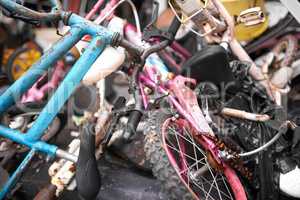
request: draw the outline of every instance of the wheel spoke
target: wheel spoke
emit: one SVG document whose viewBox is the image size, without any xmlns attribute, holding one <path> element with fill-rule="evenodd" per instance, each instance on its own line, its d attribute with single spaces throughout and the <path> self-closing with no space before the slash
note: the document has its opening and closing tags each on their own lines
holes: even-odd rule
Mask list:
<svg viewBox="0 0 300 200">
<path fill-rule="evenodd" d="M 168 148 L 169 146 L 170 148 L 178 153 L 181 153 L 179 150 L 174 147 L 169 145 L 170 144 L 167 144 Z M 188 155 L 183 153 L 185 156 L 194 161 L 196 162 L 198 161 L 194 158 Z M 204 165 L 206 164 L 204 163 L 200 163 Z M 170 143 L 172 144 L 171 141 Z"/>
<path fill-rule="evenodd" d="M 206 152 L 201 148 L 200 149 L 201 145 L 197 144 L 191 133 L 190 135 L 189 129 L 185 127 L 182 127 L 170 124 L 167 129 L 165 137 L 165 147 L 173 151 L 174 155 L 175 163 L 175 169 L 179 175 L 186 184 L 199 198 L 207 200 L 228 200 L 226 199 L 234 200 L 233 196 L 231 193 L 230 187 L 224 177 L 221 173 L 215 171 L 209 164 L 206 156 Z M 197 176 L 197 171 L 199 173 Z M 206 165 L 206 169 L 204 168 Z"/>
<path fill-rule="evenodd" d="M 205 155 L 204 151 L 198 147 L 199 146 L 194 143 L 192 142 L 194 141 L 191 141 L 179 134 L 177 134 L 176 130 L 171 128 L 169 129 L 173 131 L 173 134 L 176 134 L 183 138 L 184 140 L 188 142 L 192 145 L 194 145 L 197 149 L 199 151 L 204 155 Z"/>
</svg>

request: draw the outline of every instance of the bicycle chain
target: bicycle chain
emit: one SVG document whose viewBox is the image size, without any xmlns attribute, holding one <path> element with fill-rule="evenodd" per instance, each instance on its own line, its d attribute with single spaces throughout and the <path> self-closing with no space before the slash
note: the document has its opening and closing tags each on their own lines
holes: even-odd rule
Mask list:
<svg viewBox="0 0 300 200">
<path fill-rule="evenodd" d="M 243 162 L 240 157 L 238 152 L 234 150 L 235 148 L 225 144 L 225 142 L 220 139 L 221 138 L 210 136 L 208 136 L 216 145 L 221 152 L 225 152 L 227 158 L 225 158 L 225 162 L 230 165 L 230 166 L 236 170 L 241 173 L 241 175 L 248 179 L 250 182 L 253 178 L 253 175 L 251 171 L 246 167 L 244 166 Z"/>
</svg>

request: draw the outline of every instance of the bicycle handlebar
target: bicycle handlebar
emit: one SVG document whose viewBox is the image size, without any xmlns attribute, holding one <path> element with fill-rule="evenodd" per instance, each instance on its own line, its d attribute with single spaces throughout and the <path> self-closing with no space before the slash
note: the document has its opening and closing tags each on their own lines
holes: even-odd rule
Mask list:
<svg viewBox="0 0 300 200">
<path fill-rule="evenodd" d="M 63 20 L 68 17 L 68 13 L 63 11 L 61 4 L 59 0 L 50 0 L 53 7 L 52 12 L 47 13 L 35 11 L 17 3 L 11 0 L 0 0 L 0 6 L 13 14 L 11 15 L 20 15 L 17 17 L 27 18 L 28 21 L 32 20 L 44 22 L 58 22 L 59 20 Z M 149 55 L 162 49 L 169 45 L 170 41 L 163 41 L 150 47 L 145 49 L 136 45 L 132 44 L 123 38 L 119 37 L 118 45 L 122 46 L 127 49 L 129 53 L 131 53 L 137 57 L 139 57 L 142 65 L 144 64 L 145 60 Z M 180 25 L 176 20 L 172 24 L 171 29 L 170 27 L 171 33 L 175 35 Z"/>
<path fill-rule="evenodd" d="M 17 3 L 10 0 L 1 0 L 0 2 L 0 6 L 2 7 L 14 15 L 17 14 L 23 17 L 37 21 L 50 22 L 56 22 L 62 19 L 62 7 L 60 2 L 58 1 L 60 0 L 51 0 L 51 5 L 52 5 L 54 9 L 49 13 L 35 11 Z"/>
</svg>

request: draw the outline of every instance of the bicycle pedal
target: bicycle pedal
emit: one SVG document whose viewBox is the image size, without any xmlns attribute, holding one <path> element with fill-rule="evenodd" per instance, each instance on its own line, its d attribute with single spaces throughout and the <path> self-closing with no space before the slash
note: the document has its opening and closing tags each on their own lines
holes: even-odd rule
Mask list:
<svg viewBox="0 0 300 200">
<path fill-rule="evenodd" d="M 101 180 L 100 173 L 98 169 L 95 154 L 95 142 L 94 125 L 89 123 L 83 126 L 81 135 L 80 140 L 80 148 L 79 155 L 76 168 L 76 176 L 77 188 L 80 196 L 87 200 L 91 200 L 96 198 L 101 186 Z"/>
<path fill-rule="evenodd" d="M 243 11 L 240 14 L 236 19 L 237 24 L 244 24 L 246 26 L 252 26 L 260 24 L 264 22 L 265 22 L 266 19 L 264 14 L 261 8 L 259 7 L 253 7 L 255 8 L 250 8 Z"/>
</svg>

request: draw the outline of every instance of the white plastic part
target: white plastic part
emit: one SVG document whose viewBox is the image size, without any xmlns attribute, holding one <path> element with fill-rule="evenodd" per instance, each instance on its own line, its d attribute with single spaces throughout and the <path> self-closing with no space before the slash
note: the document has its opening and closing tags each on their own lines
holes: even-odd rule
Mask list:
<svg viewBox="0 0 300 200">
<path fill-rule="evenodd" d="M 88 85 L 96 84 L 99 81 L 103 79 L 110 74 L 115 71 L 124 63 L 125 59 L 125 51 L 122 47 L 117 49 L 110 46 L 109 46 L 105 48 L 105 49 L 102 53 L 93 64 L 87 73 L 82 80 L 83 84 Z M 124 26 L 126 22 L 123 20 L 119 18 L 113 18 L 108 26 L 111 31 L 112 28 L 112 31 L 121 33 L 122 34 Z M 80 41 L 76 46 L 79 52 L 82 53 L 83 49 L 87 47 L 88 46 L 88 42 L 82 41 Z"/>
<path fill-rule="evenodd" d="M 85 76 L 82 81 L 84 85 L 90 85 L 94 84 L 103 79 L 110 74 L 115 71 L 122 65 L 125 60 L 125 52 L 121 50 L 120 52 L 116 49 L 112 47 L 107 47 L 103 52 L 97 59 L 95 63 L 92 65 L 90 69 Z"/>
<path fill-rule="evenodd" d="M 299 24 L 300 22 L 300 11 L 299 13 L 300 7 L 300 2 L 297 0 L 281 0 L 282 3 L 289 11 L 298 22 Z"/>
<path fill-rule="evenodd" d="M 269 25 L 268 23 L 269 28 L 273 27 L 279 23 L 280 21 L 286 17 L 288 13 L 288 9 L 281 3 L 276 1 L 268 1 L 266 2 L 265 3 L 265 7 L 269 16 Z"/>
<path fill-rule="evenodd" d="M 290 196 L 296 198 L 300 198 L 300 170 L 297 166 L 295 169 L 285 174 L 280 174 L 280 185 L 279 183 L 280 189 L 281 191 Z"/>
<path fill-rule="evenodd" d="M 271 79 L 271 83 L 275 85 L 277 87 L 282 89 L 286 87 L 289 82 L 292 78 L 293 73 L 293 69 L 290 67 L 282 67 L 274 73 Z"/>
</svg>

